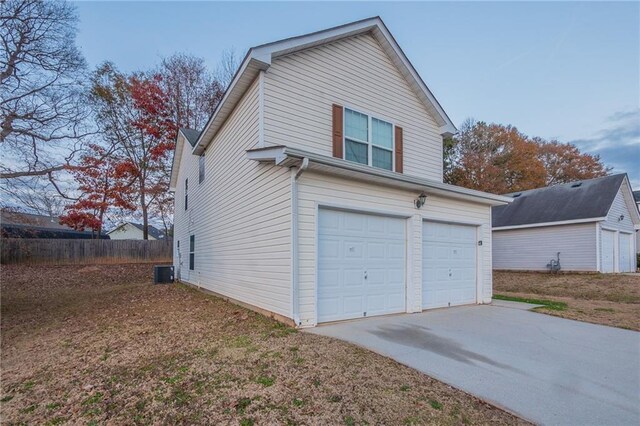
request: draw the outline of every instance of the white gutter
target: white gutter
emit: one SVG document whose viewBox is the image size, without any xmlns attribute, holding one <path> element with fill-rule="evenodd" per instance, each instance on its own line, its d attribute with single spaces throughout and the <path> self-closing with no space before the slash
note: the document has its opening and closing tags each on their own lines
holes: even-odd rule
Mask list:
<svg viewBox="0 0 640 426">
<path fill-rule="evenodd" d="M 361 173 L 370 176 L 370 180 L 388 183 L 394 182 L 398 187 L 409 188 L 451 197 L 455 196 L 492 205 L 500 205 L 512 202 L 513 198 L 465 188 L 436 181 L 376 168 L 336 158 L 284 146 L 276 146 L 267 148 L 248 150 L 247 155 L 248 159 L 259 161 L 274 161 L 276 165 L 292 167 L 305 157 L 313 166 L 314 171 L 317 165 L 348 172 Z"/>
<path fill-rule="evenodd" d="M 292 228 L 292 311 L 292 315 L 294 322 L 297 326 L 301 325 L 299 314 L 299 275 L 298 244 L 298 187 L 297 182 L 300 177 L 309 166 L 309 158 L 304 158 L 301 165 L 293 175 L 294 168 L 292 168 L 292 174 L 291 185 L 292 183 L 291 200 Z"/>
<path fill-rule="evenodd" d="M 606 216 L 604 217 L 600 217 L 580 219 L 560 221 L 550 222 L 544 222 L 509 226 L 493 227 L 492 230 L 497 231 L 517 229 L 530 228 L 544 227 L 562 225 L 579 224 L 583 223 L 598 222 L 606 220 Z"/>
</svg>

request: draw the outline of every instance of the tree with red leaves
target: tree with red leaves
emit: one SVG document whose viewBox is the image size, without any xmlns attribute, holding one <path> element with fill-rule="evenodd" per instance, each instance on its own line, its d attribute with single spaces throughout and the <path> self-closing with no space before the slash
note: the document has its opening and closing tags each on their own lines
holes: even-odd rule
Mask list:
<svg viewBox="0 0 640 426">
<path fill-rule="evenodd" d="M 115 148 L 114 155 L 121 159 L 116 166 L 130 181 L 142 216 L 144 239 L 148 239 L 148 222 L 150 210 L 158 203 L 166 203 L 169 199 L 163 195 L 168 191 L 169 176 L 167 172 L 169 159 L 174 146 L 177 129 L 169 107 L 168 97 L 162 87 L 160 74 L 149 75 L 141 74 L 126 75 L 121 73 L 110 63 L 104 63 L 94 74 L 92 84 L 92 98 L 96 112 L 97 121 L 104 133 L 105 139 Z"/>
<path fill-rule="evenodd" d="M 90 152 L 82 156 L 79 164 L 68 168 L 78 185 L 78 189 L 81 193 L 80 197 L 73 203 L 65 207 L 65 212 L 60 218 L 60 223 L 68 225 L 76 230 L 83 231 L 89 229 L 93 231 L 95 237 L 99 238 L 102 231 L 106 213 L 110 209 L 115 208 L 127 210 L 134 210 L 135 206 L 132 202 L 133 193 L 130 180 L 119 159 L 113 157 L 102 147 L 98 145 L 90 145 Z"/>
</svg>

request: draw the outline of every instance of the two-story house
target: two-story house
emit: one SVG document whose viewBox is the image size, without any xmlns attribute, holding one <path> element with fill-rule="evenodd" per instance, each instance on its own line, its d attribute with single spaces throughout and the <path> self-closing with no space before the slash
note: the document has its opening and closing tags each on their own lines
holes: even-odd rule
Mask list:
<svg viewBox="0 0 640 426">
<path fill-rule="evenodd" d="M 509 203 L 509 198 L 444 184 L 442 141 L 457 130 L 378 16 L 330 29 L 250 48 L 221 102 L 204 129 L 179 131 L 170 182 L 176 198 L 175 213 L 174 262 L 178 279 L 210 291 L 299 327 L 306 327 L 325 322 L 492 301 L 491 206 Z"/>
</svg>

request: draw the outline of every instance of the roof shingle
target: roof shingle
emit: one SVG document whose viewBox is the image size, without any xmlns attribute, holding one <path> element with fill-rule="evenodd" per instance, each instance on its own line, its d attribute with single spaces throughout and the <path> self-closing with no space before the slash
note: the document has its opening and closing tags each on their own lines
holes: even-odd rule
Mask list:
<svg viewBox="0 0 640 426">
<path fill-rule="evenodd" d="M 524 225 L 603 217 L 607 214 L 626 175 L 626 173 L 608 176 L 525 191 L 505 195 L 514 197 L 514 201 L 507 205 L 492 207 L 492 224 L 493 228 L 500 227 Z"/>
</svg>

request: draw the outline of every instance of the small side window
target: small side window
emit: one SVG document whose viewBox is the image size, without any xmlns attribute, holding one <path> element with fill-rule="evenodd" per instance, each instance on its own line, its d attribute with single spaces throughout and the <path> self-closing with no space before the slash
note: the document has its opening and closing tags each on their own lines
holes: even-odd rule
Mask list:
<svg viewBox="0 0 640 426">
<path fill-rule="evenodd" d="M 195 258 L 195 235 L 191 235 L 190 238 L 189 262 L 189 268 L 190 270 L 194 270 Z"/>
<path fill-rule="evenodd" d="M 187 210 L 188 208 L 188 179 L 185 179 L 184 190 L 184 209 Z"/>
<path fill-rule="evenodd" d="M 202 183 L 205 179 L 205 157 L 203 153 L 199 158 L 199 183 Z"/>
</svg>

